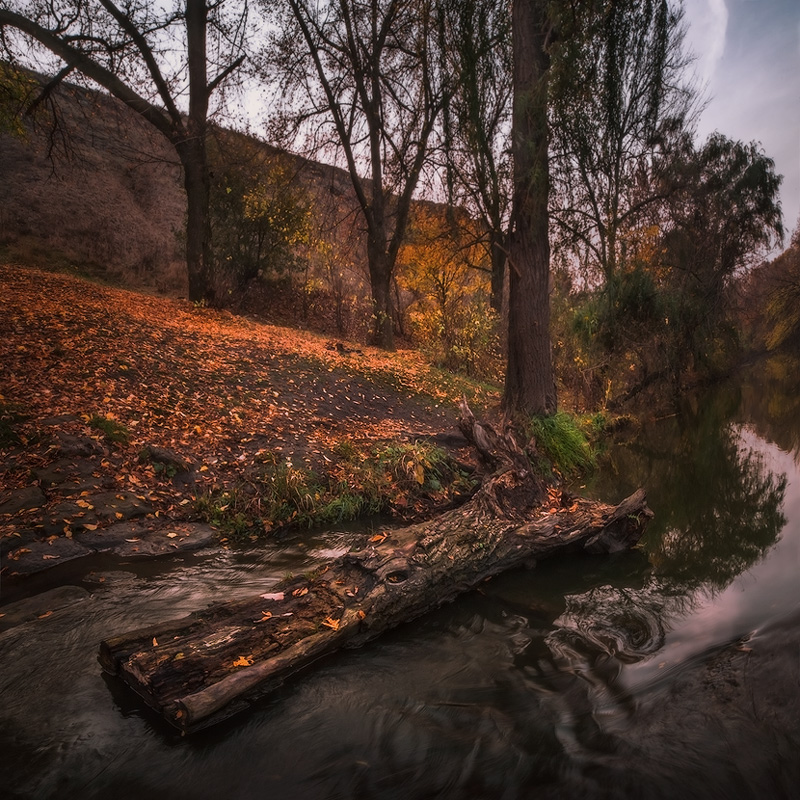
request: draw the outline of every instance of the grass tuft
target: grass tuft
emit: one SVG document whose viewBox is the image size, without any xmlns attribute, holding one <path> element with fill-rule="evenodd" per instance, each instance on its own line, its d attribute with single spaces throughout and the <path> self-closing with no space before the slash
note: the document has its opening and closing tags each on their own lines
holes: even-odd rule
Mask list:
<svg viewBox="0 0 800 800">
<path fill-rule="evenodd" d="M 94 429 L 102 432 L 105 439 L 111 443 L 115 444 L 128 445 L 130 441 L 130 432 L 124 425 L 113 419 L 95 414 L 89 420 L 89 426 Z"/>
<path fill-rule="evenodd" d="M 571 477 L 590 472 L 597 467 L 597 452 L 594 444 L 604 429 L 606 423 L 602 414 L 598 414 L 579 418 L 565 412 L 561 411 L 546 417 L 541 416 L 533 417 L 527 427 L 527 435 L 534 440 L 536 450 L 546 458 L 557 472 L 566 477 Z M 545 465 L 536 465 L 541 469 Z"/>
<path fill-rule="evenodd" d="M 338 443 L 333 449 L 336 460 L 323 478 L 309 470 L 296 468 L 289 462 L 278 458 L 264 459 L 259 475 L 234 490 L 203 496 L 195 503 L 197 514 L 234 539 L 255 539 L 276 529 L 348 522 L 366 516 L 414 507 L 419 503 L 468 493 L 472 488 L 469 478 L 458 471 L 446 452 L 426 442 L 380 445 L 363 451 L 350 441 Z"/>
</svg>

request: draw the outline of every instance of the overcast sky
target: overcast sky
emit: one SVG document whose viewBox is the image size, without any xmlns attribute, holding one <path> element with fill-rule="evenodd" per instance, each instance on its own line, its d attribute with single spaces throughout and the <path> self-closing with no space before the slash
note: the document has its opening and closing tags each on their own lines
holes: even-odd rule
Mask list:
<svg viewBox="0 0 800 800">
<path fill-rule="evenodd" d="M 698 133 L 701 142 L 715 129 L 732 139 L 761 142 L 765 153 L 775 161 L 776 171 L 785 177 L 780 192 L 788 243 L 800 215 L 800 0 L 684 0 L 688 30 L 688 44 L 698 58 L 694 68 L 706 83 L 710 100 L 699 122 Z"/>
</svg>

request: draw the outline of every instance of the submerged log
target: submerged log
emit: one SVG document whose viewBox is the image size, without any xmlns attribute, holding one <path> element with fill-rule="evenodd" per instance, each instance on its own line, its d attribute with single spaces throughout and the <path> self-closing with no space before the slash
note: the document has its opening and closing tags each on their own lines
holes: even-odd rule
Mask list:
<svg viewBox="0 0 800 800">
<path fill-rule="evenodd" d="M 186 733 L 212 725 L 239 711 L 320 656 L 343 647 L 355 647 L 454 598 L 495 575 L 515 567 L 528 566 L 559 552 L 613 553 L 636 545 L 652 515 L 641 489 L 616 506 L 569 496 L 533 477 L 527 459 L 510 434 L 499 434 L 478 423 L 463 403 L 461 426 L 492 472 L 469 502 L 431 521 L 371 537 L 360 550 L 350 552 L 311 575 L 286 582 L 268 592 L 247 600 L 211 607 L 183 619 L 102 641 L 98 658 L 106 671 L 117 675 L 173 726 Z"/>
</svg>

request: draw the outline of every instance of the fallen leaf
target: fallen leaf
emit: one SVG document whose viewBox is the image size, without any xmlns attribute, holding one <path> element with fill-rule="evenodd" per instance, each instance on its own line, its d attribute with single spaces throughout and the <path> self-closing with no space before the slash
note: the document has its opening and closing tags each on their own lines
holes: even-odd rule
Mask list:
<svg viewBox="0 0 800 800">
<path fill-rule="evenodd" d="M 280 601 L 284 600 L 284 596 L 285 596 L 283 592 L 278 592 L 276 593 L 268 593 L 260 595 L 264 599 L 275 601 Z"/>
<path fill-rule="evenodd" d="M 300 597 L 308 593 L 309 590 L 308 587 L 304 587 L 295 590 L 291 593 L 295 597 Z"/>
<path fill-rule="evenodd" d="M 387 538 L 388 534 L 385 532 L 376 534 L 370 537 L 369 541 L 378 543 L 383 541 Z"/>
<path fill-rule="evenodd" d="M 358 618 L 362 620 L 365 619 L 366 615 L 366 614 L 363 610 L 359 610 L 357 613 Z"/>
<path fill-rule="evenodd" d="M 234 667 L 244 666 L 244 667 L 252 665 L 254 659 L 242 656 L 233 662 Z"/>
<path fill-rule="evenodd" d="M 93 531 L 97 530 L 97 526 L 96 524 L 92 524 L 84 523 L 83 526 L 86 530 Z"/>
<path fill-rule="evenodd" d="M 39 620 L 40 619 L 46 618 L 53 614 L 53 610 L 50 610 L 38 616 Z"/>
<path fill-rule="evenodd" d="M 175 538 L 179 535 L 175 532 L 171 532 L 167 534 L 168 539 L 169 538 Z"/>
<path fill-rule="evenodd" d="M 339 620 L 336 620 L 330 617 L 326 617 L 322 624 L 323 625 L 330 628 L 334 630 L 338 630 L 340 624 Z"/>
<path fill-rule="evenodd" d="M 41 557 L 45 560 L 59 559 L 59 556 L 50 554 L 46 554 Z"/>
<path fill-rule="evenodd" d="M 158 646 L 158 643 L 156 637 L 154 637 L 152 641 L 152 646 L 154 647 Z"/>
<path fill-rule="evenodd" d="M 268 611 L 262 611 L 262 616 L 260 619 L 254 620 L 254 623 L 261 623 L 266 621 L 272 618 L 272 613 Z"/>
</svg>

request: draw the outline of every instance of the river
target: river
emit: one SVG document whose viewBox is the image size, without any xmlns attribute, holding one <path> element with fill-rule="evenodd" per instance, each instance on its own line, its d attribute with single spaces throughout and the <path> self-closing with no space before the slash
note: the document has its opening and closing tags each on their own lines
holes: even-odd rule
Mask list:
<svg viewBox="0 0 800 800">
<path fill-rule="evenodd" d="M 98 642 L 105 637 L 183 615 L 207 604 L 261 592 L 290 571 L 303 571 L 344 551 L 347 532 L 308 535 L 248 552 L 212 551 L 149 564 L 96 561 L 49 577 L 71 585 L 19 622 L 12 613 L 0 619 L 0 787 L 5 798 L 232 798 L 326 799 L 341 798 L 795 798 L 800 786 L 800 399 L 796 365 L 773 359 L 743 381 L 687 403 L 679 415 L 648 424 L 630 440 L 610 446 L 597 478 L 583 491 L 614 502 L 642 484 L 656 515 L 640 550 L 618 556 L 553 560 L 494 580 L 454 603 L 358 649 L 325 659 L 244 714 L 208 731 L 182 738 L 149 714 L 126 688 L 102 674 L 96 660 Z"/>
</svg>

